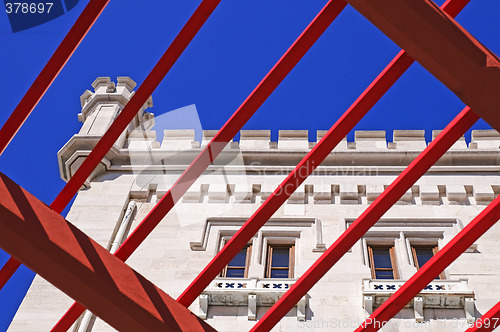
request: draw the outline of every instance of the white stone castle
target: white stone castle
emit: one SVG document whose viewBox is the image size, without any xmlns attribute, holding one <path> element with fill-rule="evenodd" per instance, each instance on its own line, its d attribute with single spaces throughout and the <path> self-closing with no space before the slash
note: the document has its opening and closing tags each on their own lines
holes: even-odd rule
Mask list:
<svg viewBox="0 0 500 332">
<path fill-rule="evenodd" d="M 356 131 L 354 142 L 342 141 L 308 179 L 300 186 L 239 254 L 189 308 L 219 331 L 248 331 L 265 312 L 286 291 L 427 145 L 423 130 L 395 130 L 392 142 L 386 142 L 385 131 Z M 297 304 L 275 327 L 274 331 L 352 331 L 377 307 L 434 254 L 447 243 L 500 193 L 500 134 L 492 130 L 475 130 L 469 145 L 462 137 Z M 308 141 L 308 131 L 281 130 L 277 142 L 272 142 L 269 130 L 242 130 L 239 142 L 231 142 L 214 163 L 195 183 L 126 263 L 176 299 L 239 228 L 256 210 L 326 132 L 318 130 L 316 141 Z M 145 111 L 152 106 L 151 98 L 119 138 L 79 193 L 66 219 L 113 252 L 143 219 L 217 131 L 203 131 L 202 141 L 195 141 L 195 130 L 166 130 L 162 141 L 157 142 L 153 114 Z M 396 316 L 383 331 L 464 331 L 468 323 L 481 316 L 500 300 L 500 225 L 496 225 L 463 254 Z M 100 77 L 92 84 L 94 92 L 87 90 L 81 97 L 82 110 L 79 116 L 83 128 L 57 153 L 61 177 L 67 181 L 89 153 L 131 96 L 135 84 L 129 77 L 119 77 L 116 84 L 107 77 Z M 49 331 L 74 301 L 37 275 L 8 331 Z M 113 329 L 87 311 L 75 324 L 73 331 L 108 331 Z"/>
</svg>

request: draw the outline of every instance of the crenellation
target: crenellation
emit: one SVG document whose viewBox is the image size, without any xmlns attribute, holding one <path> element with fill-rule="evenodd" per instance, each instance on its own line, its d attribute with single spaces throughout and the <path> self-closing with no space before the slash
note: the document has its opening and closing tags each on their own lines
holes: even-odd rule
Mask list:
<svg viewBox="0 0 500 332">
<path fill-rule="evenodd" d="M 240 130 L 240 137 L 239 146 L 241 150 L 267 150 L 270 148 L 269 144 L 271 140 L 271 130 Z"/>
<path fill-rule="evenodd" d="M 425 138 L 425 130 L 393 130 L 393 145 L 396 150 L 414 150 L 421 151 L 425 149 L 427 145 Z"/>
<path fill-rule="evenodd" d="M 386 131 L 355 131 L 355 146 L 356 150 L 361 151 L 387 149 L 386 135 Z"/>
<path fill-rule="evenodd" d="M 198 147 L 198 142 L 195 141 L 195 133 L 194 129 L 185 129 L 181 130 L 163 130 L 164 136 L 161 145 L 161 149 L 166 150 L 188 150 L 194 147 Z"/>
<path fill-rule="evenodd" d="M 94 92 L 97 94 L 102 94 L 107 93 L 108 86 L 110 86 L 114 82 L 112 82 L 110 77 L 97 77 L 92 84 L 91 84 L 94 89 Z"/>
<path fill-rule="evenodd" d="M 279 130 L 278 149 L 289 150 L 305 150 L 309 149 L 308 130 Z"/>
<path fill-rule="evenodd" d="M 471 134 L 471 139 L 470 148 L 481 149 L 489 149 L 498 150 L 500 147 L 500 133 L 495 130 L 473 130 Z"/>
<path fill-rule="evenodd" d="M 127 97 L 130 98 L 131 94 L 133 93 L 133 89 L 136 87 L 137 83 L 130 78 L 125 76 L 126 77 L 120 76 L 122 77 L 117 77 L 117 81 L 116 90 L 117 93 L 122 94 Z"/>
<path fill-rule="evenodd" d="M 80 100 L 81 106 L 83 109 L 85 106 L 90 100 L 93 97 L 94 93 L 87 89 L 87 90 L 83 91 L 85 92 L 80 96 Z M 79 115 L 79 121 L 82 122 L 83 122 L 83 118 L 81 116 L 81 112 Z"/>
<path fill-rule="evenodd" d="M 465 139 L 466 138 L 462 135 L 450 148 L 449 150 L 463 150 L 468 148 Z M 443 131 L 441 130 L 433 130 L 432 132 L 432 136 L 433 140 Z"/>
</svg>

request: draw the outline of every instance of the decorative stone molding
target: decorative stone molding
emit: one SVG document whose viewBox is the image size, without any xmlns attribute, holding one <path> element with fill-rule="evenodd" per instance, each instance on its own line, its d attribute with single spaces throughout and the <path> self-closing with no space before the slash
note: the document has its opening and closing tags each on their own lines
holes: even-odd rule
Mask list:
<svg viewBox="0 0 500 332">
<path fill-rule="evenodd" d="M 406 307 L 414 309 L 416 322 L 423 322 L 423 309 L 464 309 L 466 317 L 468 322 L 473 322 L 475 318 L 474 304 L 475 294 L 468 286 L 467 280 L 463 279 L 459 280 L 434 280 L 421 291 L 419 293 Z M 373 309 L 380 306 L 406 282 L 405 280 L 385 280 L 363 279 L 362 291 L 363 297 L 363 306 L 368 316 L 375 310 Z"/>
<path fill-rule="evenodd" d="M 326 246 L 323 241 L 321 220 L 314 218 L 270 218 L 257 234 L 264 233 L 268 233 L 277 230 L 284 234 L 283 227 L 292 232 L 296 231 L 295 233 L 300 234 L 300 228 L 312 227 L 314 239 L 313 237 L 312 250 L 314 252 L 323 252 L 326 250 Z M 220 238 L 221 236 L 219 228 L 233 228 L 235 233 L 247 220 L 246 218 L 236 217 L 232 218 L 228 217 L 217 217 L 213 218 L 208 218 L 206 221 L 200 236 L 200 240 L 190 242 L 191 251 L 206 251 L 210 235 Z M 218 234 L 213 234 L 214 232 L 211 228 L 215 228 Z"/>
<path fill-rule="evenodd" d="M 296 279 L 281 279 L 231 278 L 222 278 L 218 277 L 206 288 L 199 298 L 200 312 L 198 316 L 203 319 L 207 319 L 208 313 L 208 307 L 212 305 L 217 306 L 248 306 L 248 320 L 256 320 L 256 315 L 257 307 L 268 306 L 274 305 L 285 292 L 293 285 Z M 306 315 L 307 295 L 301 298 L 297 304 L 297 321 L 305 321 Z"/>
</svg>

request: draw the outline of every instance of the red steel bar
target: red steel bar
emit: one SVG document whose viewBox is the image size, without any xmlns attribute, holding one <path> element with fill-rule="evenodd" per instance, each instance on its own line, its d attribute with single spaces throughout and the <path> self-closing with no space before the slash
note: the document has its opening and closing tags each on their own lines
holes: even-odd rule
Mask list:
<svg viewBox="0 0 500 332">
<path fill-rule="evenodd" d="M 342 0 L 330 0 L 281 58 L 214 137 L 200 154 L 191 164 L 176 182 L 155 206 L 141 223 L 118 249 L 115 255 L 125 261 L 143 241 L 188 189 L 220 153 L 227 144 L 237 133 L 294 67 L 344 8 L 347 4 Z M 69 321 L 73 321 L 84 311 L 83 307 L 75 303 L 65 314 L 53 329 L 61 325 L 67 326 Z"/>
<path fill-rule="evenodd" d="M 91 0 L 87 5 L 70 30 L 40 73 L 11 115 L 7 120 L 0 130 L 0 155 L 4 152 L 6 148 L 52 83 L 76 49 L 99 16 L 110 0 Z M 2 269 L 0 272 L 0 290 L 20 266 L 19 262 L 15 263 L 15 258 L 9 258 L 9 269 Z"/>
<path fill-rule="evenodd" d="M 51 204 L 51 208 L 60 213 L 61 213 L 95 168 L 106 154 L 123 131 L 156 88 L 215 9 L 221 0 L 203 0 L 169 47 L 124 108 L 85 160 Z"/>
<path fill-rule="evenodd" d="M 377 221 L 382 215 L 386 213 L 411 186 L 447 151 L 459 137 L 463 134 L 480 118 L 467 106 L 429 145 L 426 149 L 413 160 L 410 164 L 394 181 L 329 248 L 299 279 L 290 289 L 263 317 L 254 327 L 251 331 L 263 331 L 270 330 L 324 275 Z"/>
<path fill-rule="evenodd" d="M 116 329 L 122 331 L 216 331 L 141 275 L 90 238 L 77 228 L 6 176 L 0 172 L 0 246 L 27 266 L 64 292 L 90 308 L 95 313 Z"/>
<path fill-rule="evenodd" d="M 402 50 L 360 96 L 334 125 L 323 138 L 305 157 L 289 175 L 233 237 L 186 289 L 177 300 L 185 306 L 189 306 L 230 261 L 261 227 L 295 190 L 314 170 L 340 141 L 361 119 L 408 68 L 414 61 Z M 450 8 L 453 13 L 458 13 L 469 1 L 455 1 L 451 0 L 442 5 L 446 9 Z"/>
<path fill-rule="evenodd" d="M 492 331 L 500 326 L 500 302 L 499 302 L 480 318 L 474 322 L 470 328 L 466 330 L 466 332 L 487 331 Z"/>
<path fill-rule="evenodd" d="M 13 257 L 10 257 L 8 261 L 5 264 L 0 271 L 0 290 L 4 286 L 19 267 L 21 263 Z"/>
<path fill-rule="evenodd" d="M 110 0 L 91 0 L 87 5 L 70 30 L 40 73 L 11 115 L 0 130 L 0 155 L 4 152 L 6 148 L 52 83 L 78 46 Z"/>
<path fill-rule="evenodd" d="M 346 0 L 350 4 L 424 67 L 459 97 L 465 104 L 470 106 L 477 114 L 498 131 L 500 131 L 500 118 L 495 107 L 500 104 L 500 59 L 472 36 L 452 18 L 443 11 L 431 0 Z"/>
<path fill-rule="evenodd" d="M 482 235 L 497 222 L 500 217 L 500 195 L 491 203 L 459 233 L 441 250 L 433 257 L 421 268 L 399 289 L 387 300 L 359 327 L 354 331 L 376 331 L 399 311 L 417 294 L 440 273 L 456 259 Z"/>
</svg>

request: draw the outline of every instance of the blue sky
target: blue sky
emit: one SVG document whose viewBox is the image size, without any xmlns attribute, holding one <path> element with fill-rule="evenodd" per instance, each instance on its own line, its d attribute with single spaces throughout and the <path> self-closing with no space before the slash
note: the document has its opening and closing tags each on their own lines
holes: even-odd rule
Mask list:
<svg viewBox="0 0 500 332">
<path fill-rule="evenodd" d="M 79 97 L 97 76 L 129 76 L 141 84 L 201 0 L 163 0 L 153 1 L 111 0 L 109 4 L 6 151 L 0 158 L 0 170 L 49 205 L 65 184 L 59 177 L 56 153 L 82 125 L 76 120 L 80 109 Z M 223 1 L 154 93 L 152 113 L 160 114 L 192 104 L 196 105 L 203 129 L 219 129 L 325 4 L 327 0 L 253 0 L 249 1 Z M 400 49 L 352 8 L 348 6 L 247 124 L 244 129 L 271 129 L 275 141 L 278 129 L 309 129 L 311 141 L 317 129 L 328 129 L 397 53 Z M 465 106 L 458 98 L 420 66 L 415 64 L 409 70 L 357 126 L 357 130 L 386 130 L 390 141 L 393 129 L 426 129 L 429 141 L 432 129 L 442 129 Z M 81 0 L 75 8 L 57 19 L 26 31 L 12 33 L 5 13 L 0 13 L 0 95 L 0 124 L 3 124 L 50 57 L 88 1 Z M 456 19 L 473 35 L 496 54 L 500 54 L 500 2 L 496 0 L 473 0 Z M 6 329 L 34 274 L 22 267 L 0 293 L 0 332 Z M 8 255 L 0 251 L 0 266 L 8 259 Z M 490 128 L 480 120 L 474 128 Z"/>
</svg>

